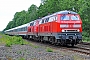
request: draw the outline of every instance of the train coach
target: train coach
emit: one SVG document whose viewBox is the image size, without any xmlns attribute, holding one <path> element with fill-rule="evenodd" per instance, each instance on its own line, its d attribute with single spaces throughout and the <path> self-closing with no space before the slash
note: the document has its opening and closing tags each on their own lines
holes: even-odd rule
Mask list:
<svg viewBox="0 0 90 60">
<path fill-rule="evenodd" d="M 82 39 L 82 21 L 78 13 L 71 11 L 59 11 L 61 12 L 57 12 L 53 14 L 46 16 L 40 19 L 35 20 L 21 26 L 16 27 L 5 31 L 5 33 L 9 34 L 10 35 L 18 35 L 28 38 L 30 38 L 40 41 L 44 42 L 42 41 L 47 41 L 53 44 L 69 45 L 73 46 L 79 43 Z"/>
</svg>

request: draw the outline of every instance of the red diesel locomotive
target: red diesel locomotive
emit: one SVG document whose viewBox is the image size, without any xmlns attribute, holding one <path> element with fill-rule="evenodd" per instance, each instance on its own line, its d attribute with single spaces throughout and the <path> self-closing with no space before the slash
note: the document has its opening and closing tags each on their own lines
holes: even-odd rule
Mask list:
<svg viewBox="0 0 90 60">
<path fill-rule="evenodd" d="M 82 39 L 82 22 L 80 17 L 79 14 L 75 13 L 77 12 L 69 11 L 59 11 L 61 12 L 57 12 L 53 14 L 46 16 L 40 19 L 35 20 L 31 22 L 18 27 L 13 28 L 5 31 L 6 34 L 13 35 L 19 35 L 26 38 L 30 38 L 40 41 L 48 41 L 52 43 L 53 44 L 58 44 L 65 45 L 69 44 L 73 46 L 79 43 Z"/>
</svg>

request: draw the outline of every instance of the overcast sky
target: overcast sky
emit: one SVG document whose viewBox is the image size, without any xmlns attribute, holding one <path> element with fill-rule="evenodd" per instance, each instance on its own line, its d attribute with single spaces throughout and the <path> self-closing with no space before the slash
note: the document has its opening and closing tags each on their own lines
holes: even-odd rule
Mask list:
<svg viewBox="0 0 90 60">
<path fill-rule="evenodd" d="M 0 0 L 0 31 L 1 31 L 6 27 L 10 20 L 11 21 L 13 18 L 15 13 L 18 12 L 23 11 L 21 10 L 26 10 L 27 11 L 29 7 L 33 4 L 36 4 L 34 5 L 39 6 L 41 2 L 41 0 Z"/>
</svg>

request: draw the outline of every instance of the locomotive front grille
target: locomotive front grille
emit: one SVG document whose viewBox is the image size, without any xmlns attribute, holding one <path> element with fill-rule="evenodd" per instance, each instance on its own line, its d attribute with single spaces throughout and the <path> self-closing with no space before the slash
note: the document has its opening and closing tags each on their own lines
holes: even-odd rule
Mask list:
<svg viewBox="0 0 90 60">
<path fill-rule="evenodd" d="M 69 36 L 69 39 L 73 39 L 73 36 Z"/>
<path fill-rule="evenodd" d="M 78 30 L 62 30 L 62 32 L 79 32 L 79 28 Z"/>
</svg>

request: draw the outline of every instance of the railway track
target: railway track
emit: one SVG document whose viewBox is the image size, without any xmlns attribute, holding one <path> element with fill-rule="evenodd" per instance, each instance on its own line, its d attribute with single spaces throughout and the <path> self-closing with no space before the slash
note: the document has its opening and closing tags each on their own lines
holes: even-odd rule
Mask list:
<svg viewBox="0 0 90 60">
<path fill-rule="evenodd" d="M 82 42 L 79 44 L 86 45 L 90 45 L 90 43 L 86 42 Z"/>
<path fill-rule="evenodd" d="M 70 48 L 68 49 L 79 53 L 85 54 L 90 56 L 90 43 L 84 42 L 80 43 L 82 44 L 77 45 L 73 48 Z"/>
<path fill-rule="evenodd" d="M 77 45 L 74 47 L 69 46 L 65 47 L 61 46 L 57 46 L 50 44 L 46 43 L 42 43 L 33 41 L 29 41 L 35 44 L 39 44 L 41 47 L 42 45 L 47 47 L 47 46 L 55 50 L 60 50 L 60 49 L 64 50 L 68 51 L 66 50 L 76 52 L 82 54 L 89 55 L 90 57 L 90 48 L 85 46 L 86 47 L 82 47 L 81 45 L 85 45 L 90 46 L 89 44 L 84 44 L 86 43 Z"/>
<path fill-rule="evenodd" d="M 73 48 L 65 48 L 71 51 L 77 52 L 83 54 L 89 55 L 90 57 L 90 47 L 89 49 L 80 47 L 77 47 Z"/>
<path fill-rule="evenodd" d="M 84 47 L 79 47 L 79 46 L 78 47 L 70 47 L 69 45 L 68 47 L 61 47 L 61 46 L 59 47 L 59 46 L 58 47 L 54 47 L 54 49 L 58 50 L 61 49 L 65 51 L 72 51 L 72 52 L 76 52 L 76 53 L 84 54 L 90 56 L 90 48 L 87 48 L 86 47 L 84 48 Z M 53 48 L 53 47 L 52 48 Z"/>
</svg>

